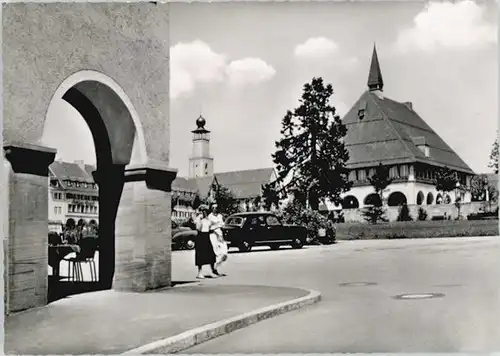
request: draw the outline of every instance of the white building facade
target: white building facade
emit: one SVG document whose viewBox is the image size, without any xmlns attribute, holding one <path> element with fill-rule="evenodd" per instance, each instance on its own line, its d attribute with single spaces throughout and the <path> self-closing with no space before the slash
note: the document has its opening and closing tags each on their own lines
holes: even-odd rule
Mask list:
<svg viewBox="0 0 500 356">
<path fill-rule="evenodd" d="M 99 223 L 99 216 L 98 185 L 93 181 L 92 172 L 96 168 L 90 165 L 86 165 L 81 161 L 77 161 L 73 163 L 59 161 L 55 161 L 49 168 L 49 188 L 48 205 L 49 225 L 57 225 L 59 224 L 66 225 L 71 219 L 75 225 L 81 220 L 88 223 L 92 221 Z"/>
</svg>

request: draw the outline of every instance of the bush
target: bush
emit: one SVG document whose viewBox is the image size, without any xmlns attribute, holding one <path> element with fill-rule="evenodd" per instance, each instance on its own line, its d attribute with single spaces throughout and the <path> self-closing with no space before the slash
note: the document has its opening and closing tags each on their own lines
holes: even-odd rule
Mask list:
<svg viewBox="0 0 500 356">
<path fill-rule="evenodd" d="M 374 225 L 363 223 L 347 223 L 337 225 L 337 240 L 374 239 L 385 239 L 451 237 L 472 236 L 497 236 L 499 233 L 498 221 L 494 220 L 471 221 L 465 220 L 453 221 L 427 221 L 395 222 L 385 223 Z"/>
<path fill-rule="evenodd" d="M 410 214 L 410 212 L 407 205 L 406 204 L 402 204 L 399 209 L 399 213 L 397 219 L 397 221 L 413 221 L 413 219 Z"/>
<path fill-rule="evenodd" d="M 305 207 L 296 201 L 292 201 L 281 211 L 277 213 L 277 214 L 285 224 L 293 224 L 306 227 L 308 231 L 308 237 L 312 240 L 318 240 L 318 229 L 325 229 L 327 233 L 327 236 L 334 238 L 335 232 L 335 224 L 326 217 L 317 211 L 305 208 Z"/>
<path fill-rule="evenodd" d="M 477 220 L 494 219 L 498 219 L 498 211 L 494 212 L 484 212 L 474 213 L 467 215 L 467 219 L 470 220 Z"/>
<path fill-rule="evenodd" d="M 421 207 L 418 210 L 418 215 L 417 219 L 420 221 L 424 221 L 427 220 L 428 214 L 426 210 Z"/>
<path fill-rule="evenodd" d="M 385 210 L 383 207 L 379 206 L 371 206 L 367 207 L 362 210 L 362 214 L 364 219 L 371 224 L 376 224 L 379 222 L 386 222 L 388 221 L 385 216 Z"/>
</svg>

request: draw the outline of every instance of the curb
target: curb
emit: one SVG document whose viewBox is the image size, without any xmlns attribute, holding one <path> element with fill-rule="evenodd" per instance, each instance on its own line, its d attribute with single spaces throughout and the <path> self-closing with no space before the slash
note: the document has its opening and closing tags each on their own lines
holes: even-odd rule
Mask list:
<svg viewBox="0 0 500 356">
<path fill-rule="evenodd" d="M 307 290 L 309 293 L 305 296 L 259 309 L 233 317 L 199 327 L 182 333 L 177 335 L 160 340 L 126 351 L 121 355 L 142 354 L 166 354 L 175 353 L 189 348 L 215 338 L 229 333 L 267 319 L 319 302 L 321 299 L 321 293 L 313 290 Z"/>
</svg>

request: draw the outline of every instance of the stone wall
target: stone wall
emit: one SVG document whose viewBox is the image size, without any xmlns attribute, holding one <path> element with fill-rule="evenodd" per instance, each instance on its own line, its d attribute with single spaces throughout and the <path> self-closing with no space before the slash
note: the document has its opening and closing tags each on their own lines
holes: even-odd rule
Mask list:
<svg viewBox="0 0 500 356">
<path fill-rule="evenodd" d="M 169 4 L 145 2 L 128 3 L 122 2 L 80 3 L 3 3 L 2 15 L 3 77 L 3 105 L 4 142 L 24 142 L 38 144 L 42 137 L 47 111 L 52 98 L 62 83 L 69 77 L 81 71 L 92 71 L 103 74 L 115 81 L 127 96 L 139 119 L 144 142 L 148 160 L 162 162 L 168 166 L 169 157 Z"/>
<path fill-rule="evenodd" d="M 428 220 L 431 220 L 433 216 L 442 216 L 446 213 L 447 216 L 451 216 L 452 219 L 456 218 L 458 212 L 456 206 L 453 204 L 442 204 L 438 205 L 408 205 L 411 216 L 416 220 L 418 215 L 419 208 L 423 208 L 428 214 Z M 479 212 L 481 209 L 487 211 L 489 208 L 488 202 L 473 202 L 461 204 L 460 214 L 465 220 L 468 214 Z M 360 222 L 365 221 L 362 214 L 363 208 L 359 209 L 344 209 L 343 211 L 345 222 Z M 390 221 L 396 221 L 399 213 L 399 207 L 386 207 L 386 217 Z M 493 210 L 498 206 L 492 203 L 492 208 Z"/>
</svg>

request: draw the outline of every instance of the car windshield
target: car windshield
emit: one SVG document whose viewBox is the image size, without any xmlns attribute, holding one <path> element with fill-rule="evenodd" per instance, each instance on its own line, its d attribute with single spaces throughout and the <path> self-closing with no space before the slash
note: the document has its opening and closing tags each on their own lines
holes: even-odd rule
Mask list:
<svg viewBox="0 0 500 356">
<path fill-rule="evenodd" d="M 226 220 L 225 224 L 227 225 L 231 225 L 240 226 L 242 224 L 243 220 L 243 218 L 239 217 L 230 217 Z"/>
<path fill-rule="evenodd" d="M 174 229 L 178 227 L 176 222 L 172 221 L 172 228 Z"/>
</svg>

